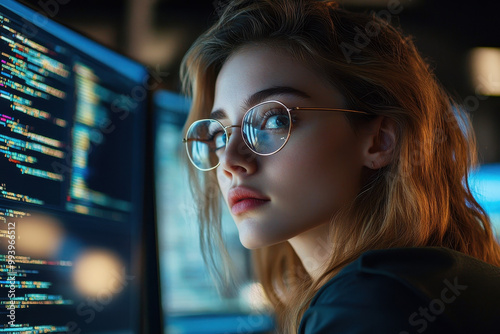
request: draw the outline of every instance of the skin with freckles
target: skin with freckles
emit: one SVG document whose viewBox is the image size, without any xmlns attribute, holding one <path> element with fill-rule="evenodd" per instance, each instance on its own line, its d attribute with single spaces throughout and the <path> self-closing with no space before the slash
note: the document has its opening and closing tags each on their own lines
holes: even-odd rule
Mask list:
<svg viewBox="0 0 500 334">
<path fill-rule="evenodd" d="M 242 244 L 251 249 L 268 246 L 285 241 L 289 241 L 309 271 L 316 269 L 328 258 L 327 254 L 321 258 L 311 252 L 319 242 L 327 238 L 330 218 L 338 210 L 352 202 L 360 190 L 363 168 L 368 165 L 367 147 L 374 140 L 370 132 L 360 134 L 355 132 L 342 112 L 301 110 L 292 112 L 293 126 L 289 141 L 282 150 L 271 156 L 259 156 L 252 153 L 244 144 L 239 128 L 233 128 L 228 145 L 220 157 L 221 164 L 217 169 L 217 177 L 222 194 L 227 204 L 230 188 L 246 187 L 266 197 L 267 201 L 240 213 L 232 215 L 237 226 Z M 217 78 L 213 111 L 224 126 L 241 124 L 244 113 L 255 104 L 269 100 L 279 100 L 289 107 L 310 107 L 341 108 L 345 107 L 342 95 L 318 74 L 281 50 L 265 45 L 243 46 L 229 58 L 222 68 Z M 262 91 L 271 93 L 258 94 L 258 100 L 251 97 Z"/>
</svg>

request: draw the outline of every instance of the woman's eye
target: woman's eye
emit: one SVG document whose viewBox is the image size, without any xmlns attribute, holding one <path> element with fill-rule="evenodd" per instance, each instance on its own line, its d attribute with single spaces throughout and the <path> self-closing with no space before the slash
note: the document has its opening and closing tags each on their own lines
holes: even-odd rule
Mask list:
<svg viewBox="0 0 500 334">
<path fill-rule="evenodd" d="M 267 117 L 266 121 L 264 123 L 264 128 L 267 129 L 281 129 L 285 128 L 288 129 L 290 125 L 290 121 L 288 115 L 287 115 L 277 114 L 279 115 L 274 115 Z"/>
<path fill-rule="evenodd" d="M 215 133 L 214 133 L 212 137 L 212 141 L 214 144 L 214 151 L 216 151 L 225 147 L 226 143 L 226 135 L 224 131 L 219 131 Z"/>
</svg>

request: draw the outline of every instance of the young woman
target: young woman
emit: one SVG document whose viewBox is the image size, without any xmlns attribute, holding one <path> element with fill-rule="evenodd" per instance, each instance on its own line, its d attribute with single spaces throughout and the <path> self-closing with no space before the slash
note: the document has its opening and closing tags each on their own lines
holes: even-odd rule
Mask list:
<svg viewBox="0 0 500 334">
<path fill-rule="evenodd" d="M 298 0 L 237 0 L 229 3 L 217 23 L 196 41 L 183 61 L 182 72 L 186 92 L 191 95 L 193 103 L 184 140 L 191 163 L 191 178 L 200 213 L 202 244 L 210 260 L 216 251 L 229 258 L 222 241 L 219 206 L 221 198 L 227 204 L 237 226 L 242 244 L 253 251 L 257 275 L 275 311 L 279 328 L 285 333 L 481 333 L 500 331 L 495 322 L 500 308 L 500 249 L 494 238 L 489 219 L 470 192 L 467 176 L 476 161 L 474 137 L 467 118 L 443 90 L 409 39 L 378 17 L 347 12 L 328 1 Z"/>
</svg>

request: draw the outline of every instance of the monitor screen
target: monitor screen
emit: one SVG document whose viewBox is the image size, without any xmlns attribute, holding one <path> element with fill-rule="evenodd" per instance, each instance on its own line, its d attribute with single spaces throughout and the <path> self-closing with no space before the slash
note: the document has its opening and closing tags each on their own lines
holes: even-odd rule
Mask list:
<svg viewBox="0 0 500 334">
<path fill-rule="evenodd" d="M 11 0 L 3 0 L 0 4 L 0 312 L 0 333 L 138 333 L 140 326 L 140 257 L 143 216 L 145 123 L 147 69 L 142 66 Z"/>
</svg>

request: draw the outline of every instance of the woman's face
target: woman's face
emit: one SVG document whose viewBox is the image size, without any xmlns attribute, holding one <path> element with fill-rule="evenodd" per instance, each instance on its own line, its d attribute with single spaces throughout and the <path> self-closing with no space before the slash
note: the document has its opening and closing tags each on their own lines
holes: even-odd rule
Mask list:
<svg viewBox="0 0 500 334">
<path fill-rule="evenodd" d="M 245 146 L 239 128 L 234 128 L 228 144 L 220 158 L 221 163 L 217 170 L 217 177 L 222 194 L 236 223 L 242 244 L 248 248 L 258 248 L 272 245 L 301 235 L 314 228 L 327 227 L 333 214 L 353 201 L 359 190 L 363 164 L 361 143 L 343 114 L 339 112 L 303 110 L 292 112 L 293 124 L 291 135 L 288 142 L 282 150 L 271 156 L 259 156 L 253 153 Z M 317 73 L 278 49 L 260 45 L 244 46 L 229 58 L 222 68 L 216 82 L 215 98 L 212 116 L 220 120 L 224 126 L 241 124 L 244 113 L 255 104 L 269 100 L 279 100 L 289 107 L 313 107 L 344 108 L 343 98 L 336 89 Z"/>
</svg>

